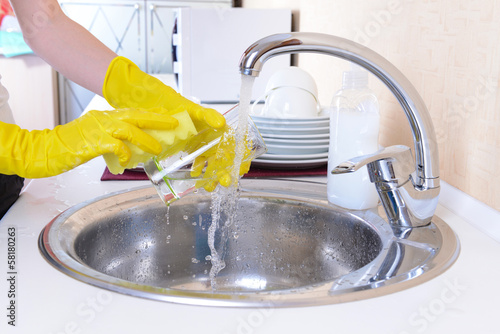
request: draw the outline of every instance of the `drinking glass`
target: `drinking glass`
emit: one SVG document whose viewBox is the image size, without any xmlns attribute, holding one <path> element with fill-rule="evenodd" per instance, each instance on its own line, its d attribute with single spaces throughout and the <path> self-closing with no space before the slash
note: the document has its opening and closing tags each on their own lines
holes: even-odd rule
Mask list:
<svg viewBox="0 0 500 334">
<path fill-rule="evenodd" d="M 239 108 L 238 104 L 224 114 L 226 121 L 226 127 L 222 130 L 217 131 L 209 128 L 203 130 L 189 140 L 182 151 L 172 155 L 154 157 L 144 164 L 144 170 L 161 198 L 167 205 L 193 191 L 198 188 L 202 187 L 209 182 L 217 181 L 216 178 L 224 173 L 231 176 L 234 165 L 233 160 L 227 160 L 234 158 L 237 145 L 235 138 L 245 139 L 245 152 L 241 154 L 242 158 L 242 164 L 247 164 L 267 151 L 265 143 L 257 128 L 249 115 L 247 119 L 247 129 L 245 133 L 237 137 L 239 118 Z M 193 164 L 198 157 L 207 157 L 214 154 L 216 159 L 212 159 L 213 166 L 208 165 L 201 174 L 194 172 Z M 212 169 L 212 173 L 207 173 L 207 169 Z"/>
</svg>

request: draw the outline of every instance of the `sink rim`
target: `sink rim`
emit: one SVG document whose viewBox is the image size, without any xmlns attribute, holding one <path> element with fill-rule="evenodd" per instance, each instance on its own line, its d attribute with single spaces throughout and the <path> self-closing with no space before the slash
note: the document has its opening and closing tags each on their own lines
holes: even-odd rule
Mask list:
<svg viewBox="0 0 500 334">
<path fill-rule="evenodd" d="M 54 218 L 41 232 L 39 238 L 39 249 L 42 255 L 52 266 L 69 276 L 85 283 L 116 292 L 137 297 L 176 303 L 204 306 L 245 307 L 290 307 L 333 304 L 377 297 L 400 291 L 419 285 L 436 277 L 449 268 L 457 260 L 460 250 L 460 245 L 457 235 L 443 220 L 435 216 L 429 228 L 441 234 L 443 243 L 431 259 L 425 263 L 423 267 L 395 277 L 369 282 L 370 276 L 366 275 L 369 267 L 382 262 L 388 254 L 388 244 L 395 241 L 390 225 L 381 218 L 382 214 L 371 211 L 351 211 L 336 207 L 326 201 L 326 197 L 321 191 L 325 190 L 326 184 L 317 182 L 276 179 L 254 179 L 242 179 L 242 196 L 251 192 L 264 192 L 269 196 L 285 196 L 277 190 L 287 191 L 286 198 L 304 199 L 300 196 L 308 196 L 306 202 L 326 204 L 333 209 L 354 215 L 362 219 L 377 230 L 382 241 L 383 249 L 374 260 L 361 268 L 341 277 L 328 281 L 298 288 L 256 292 L 207 292 L 156 287 L 132 282 L 102 273 L 78 261 L 52 242 L 55 238 L 52 233 L 73 214 L 90 205 L 107 200 L 118 200 L 123 197 L 138 198 L 135 194 L 141 194 L 141 201 L 160 200 L 152 187 L 144 186 L 112 193 L 75 205 Z M 352 280 L 367 282 L 336 290 L 332 287 L 340 286 L 339 282 L 348 282 Z M 262 182 L 270 187 L 270 181 L 275 188 L 270 190 L 263 187 Z M 298 184 L 309 188 L 296 190 Z M 419 240 L 408 240 L 413 244 Z"/>
</svg>

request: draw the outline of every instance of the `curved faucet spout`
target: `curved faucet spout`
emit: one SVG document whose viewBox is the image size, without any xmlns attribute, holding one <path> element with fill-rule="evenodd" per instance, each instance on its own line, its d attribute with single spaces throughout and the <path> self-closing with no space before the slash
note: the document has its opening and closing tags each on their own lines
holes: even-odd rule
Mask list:
<svg viewBox="0 0 500 334">
<path fill-rule="evenodd" d="M 316 53 L 328 55 L 351 61 L 366 69 L 382 81 L 394 95 L 402 107 L 408 119 L 413 136 L 415 153 L 414 170 L 409 177 L 413 185 L 411 201 L 417 199 L 420 204 L 412 203 L 399 203 L 403 207 L 412 206 L 421 208 L 425 206 L 427 213 L 432 212 L 429 218 L 427 214 L 418 223 L 412 222 L 409 226 L 420 226 L 429 223 L 436 206 L 439 192 L 439 159 L 436 139 L 432 122 L 428 111 L 423 100 L 415 88 L 405 76 L 392 64 L 374 51 L 352 41 L 338 37 L 324 34 L 295 32 L 268 36 L 254 43 L 245 51 L 240 60 L 240 72 L 245 75 L 258 76 L 264 63 L 270 58 L 278 55 L 294 53 Z M 408 226 L 407 222 L 401 222 L 397 224 Z M 392 203 L 395 198 L 391 197 L 388 201 Z"/>
<path fill-rule="evenodd" d="M 254 43 L 245 51 L 240 60 L 240 73 L 252 76 L 258 76 L 264 63 L 270 58 L 278 55 L 294 53 L 317 53 L 329 55 L 347 60 L 357 64 L 371 72 L 383 82 L 395 96 L 401 105 L 409 121 L 414 140 L 416 164 L 416 174 L 413 181 L 416 188 L 423 190 L 439 187 L 439 162 L 437 144 L 431 119 L 424 102 L 414 87 L 404 75 L 392 64 L 374 51 L 352 41 L 338 37 L 319 33 L 307 33 L 297 32 L 293 33 L 276 34 L 266 37 Z"/>
</svg>

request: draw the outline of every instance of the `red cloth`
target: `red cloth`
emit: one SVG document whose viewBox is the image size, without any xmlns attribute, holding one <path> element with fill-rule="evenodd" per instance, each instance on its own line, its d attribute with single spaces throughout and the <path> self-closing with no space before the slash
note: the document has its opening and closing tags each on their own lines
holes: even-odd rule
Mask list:
<svg viewBox="0 0 500 334">
<path fill-rule="evenodd" d="M 327 174 L 327 167 L 325 164 L 324 166 L 315 168 L 305 169 L 290 169 L 286 170 L 254 168 L 252 167 L 248 173 L 243 176 L 247 178 L 272 177 L 280 177 L 303 176 L 319 176 Z M 144 171 L 138 169 L 133 171 L 129 170 L 125 170 L 123 174 L 115 175 L 110 172 L 107 167 L 106 167 L 100 181 L 119 180 L 148 180 L 148 178 Z"/>
</svg>

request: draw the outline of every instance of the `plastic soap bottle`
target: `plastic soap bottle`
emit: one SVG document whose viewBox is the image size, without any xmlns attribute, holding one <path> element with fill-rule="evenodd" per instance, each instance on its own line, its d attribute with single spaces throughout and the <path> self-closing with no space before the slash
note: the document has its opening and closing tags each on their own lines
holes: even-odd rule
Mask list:
<svg viewBox="0 0 500 334">
<path fill-rule="evenodd" d="M 376 207 L 379 199 L 375 186 L 370 180 L 366 166 L 353 173 L 333 175 L 329 172 L 342 162 L 358 156 L 373 153 L 378 150 L 379 122 L 380 118 L 378 100 L 373 91 L 368 88 L 368 72 L 352 63 L 351 70 L 343 73 L 343 80 L 342 87 L 334 96 L 332 101 L 330 119 L 330 136 L 327 191 L 329 202 L 341 207 L 356 210 L 362 210 Z"/>
</svg>

